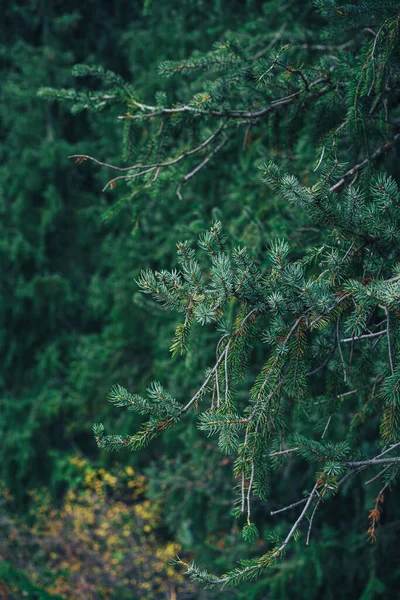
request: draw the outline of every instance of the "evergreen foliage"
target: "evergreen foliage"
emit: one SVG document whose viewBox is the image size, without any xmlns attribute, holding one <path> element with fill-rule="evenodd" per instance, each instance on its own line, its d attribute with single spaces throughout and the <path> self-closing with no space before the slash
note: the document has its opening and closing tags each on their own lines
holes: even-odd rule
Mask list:
<svg viewBox="0 0 400 600">
<path fill-rule="evenodd" d="M 46 46 L 56 50 L 57 61 L 50 74 L 37 63 L 30 75 L 12 72 L 2 93 L 8 99 L 24 88 L 33 112 L 46 109 L 48 137 L 33 130 L 36 120 L 18 121 L 21 110 L 1 112 L 8 126 L 9 164 L 0 173 L 5 200 L 14 193 L 10 173 L 18 174 L 22 183 L 9 220 L 5 220 L 4 254 L 14 247 L 13 279 L 4 278 L 7 365 L 2 429 L 29 413 L 26 430 L 16 426 L 6 442 L 2 475 L 20 498 L 33 482 L 43 456 L 51 457 L 38 482 L 51 482 L 56 499 L 63 494 L 61 456 L 77 446 L 92 455 L 86 425 L 95 419 L 107 422 L 93 426 L 101 461 L 111 461 L 103 450 L 145 449 L 128 460 L 147 469 L 149 498 L 163 506 L 164 525 L 182 548 L 182 557 L 194 548 L 196 562 L 177 559 L 194 581 L 213 589 L 204 597 L 218 597 L 220 589 L 238 585 L 237 598 L 332 598 L 337 596 L 370 598 L 397 592 L 399 572 L 396 560 L 396 482 L 400 466 L 399 337 L 400 291 L 398 158 L 399 126 L 399 7 L 397 2 L 249 2 L 236 4 L 192 0 L 184 5 L 148 3 L 141 9 L 119 2 L 105 44 L 96 49 L 97 25 L 108 20 L 103 2 L 45 20 Z M 58 31 L 84 22 L 84 48 L 79 37 L 68 55 Z M 26 136 L 41 141 L 42 172 L 35 168 L 38 154 L 20 153 Z M 13 66 L 31 51 L 17 42 L 17 30 L 12 34 Z M 110 386 L 111 411 L 100 400 Z M 79 164 L 66 171 L 67 154 Z M 36 321 L 25 335 L 27 313 Z M 68 68 L 73 63 L 77 83 L 74 88 Z M 27 210 L 37 215 L 31 222 L 23 219 Z M 15 288 L 24 303 L 12 303 Z M 47 174 L 54 163 L 63 169 Z M 41 100 L 32 96 L 39 84 Z M 117 158 L 122 135 L 121 163 Z"/>
<path fill-rule="evenodd" d="M 193 328 L 214 325 L 220 333 L 214 366 L 210 367 L 190 400 L 178 402 L 157 382 L 150 386 L 147 400 L 118 387 L 111 390 L 112 403 L 150 416 L 133 436 L 105 435 L 103 426 L 94 426 L 97 443 L 102 449 L 141 448 L 180 420 L 192 407 L 201 407 L 198 427 L 208 435 L 217 436 L 219 450 L 235 457 L 234 473 L 238 482 L 234 515 L 245 520 L 243 538 L 251 542 L 259 535 L 251 513 L 255 498 L 265 501 L 274 496 L 269 486 L 273 471 L 285 469 L 281 459 L 295 456 L 314 465 L 304 497 L 297 502 L 301 511 L 285 536 L 276 538 L 265 553 L 220 576 L 211 575 L 190 563 L 186 568 L 192 579 L 211 585 L 236 585 L 243 580 L 256 578 L 283 556 L 309 520 L 307 545 L 315 515 L 320 505 L 339 493 L 349 477 L 377 464 L 382 469 L 383 485 L 378 498 L 395 483 L 400 462 L 395 452 L 399 445 L 400 424 L 398 348 L 399 248 L 399 191 L 391 174 L 375 168 L 391 152 L 400 137 L 395 124 L 398 100 L 398 5 L 379 1 L 343 6 L 334 1 L 318 3 L 327 29 L 322 35 L 312 31 L 312 44 L 299 44 L 299 35 L 290 31 L 289 43 L 283 43 L 283 26 L 265 48 L 265 39 L 244 27 L 209 52 L 184 61 L 163 61 L 158 69 L 162 76 L 191 75 L 198 90 L 188 99 L 169 105 L 165 95 L 158 95 L 154 106 L 141 102 L 130 85 L 112 73 L 82 65 L 75 68 L 76 76 L 98 76 L 112 91 L 98 94 L 43 90 L 42 96 L 76 101 L 72 110 L 103 108 L 104 104 L 118 102 L 127 104 L 123 120 L 143 137 L 143 127 L 151 131 L 128 167 L 116 167 L 88 155 L 77 155 L 78 161 L 91 160 L 121 173 L 107 182 L 105 189 L 125 180 L 133 193 L 159 194 L 163 182 L 174 183 L 178 198 L 183 200 L 183 186 L 211 161 L 223 161 L 237 143 L 239 131 L 244 131 L 244 149 L 251 134 L 257 140 L 272 120 L 289 159 L 297 150 L 293 136 L 316 149 L 314 170 L 303 160 L 296 177 L 287 161 L 268 161 L 260 168 L 277 201 L 291 204 L 294 216 L 301 214 L 318 228 L 317 246 L 299 248 L 295 259 L 286 240 L 271 240 L 266 256 L 252 254 L 252 248 L 235 247 L 235 240 L 226 235 L 219 220 L 199 239 L 200 255 L 186 241 L 178 243 L 177 270 L 143 271 L 138 281 L 139 288 L 167 308 L 183 314 L 172 344 L 172 354 L 187 352 Z M 254 374 L 254 346 L 264 342 L 264 365 Z M 364 439 L 368 441 L 372 426 L 376 443 L 366 453 Z M 310 53 L 313 44 L 320 44 L 321 53 Z M 244 400 L 244 388 L 248 386 L 248 399 Z"/>
</svg>

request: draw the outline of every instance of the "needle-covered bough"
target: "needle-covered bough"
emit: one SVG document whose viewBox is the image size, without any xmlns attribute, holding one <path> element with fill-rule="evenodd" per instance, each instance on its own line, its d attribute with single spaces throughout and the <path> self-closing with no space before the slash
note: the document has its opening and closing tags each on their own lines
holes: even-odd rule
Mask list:
<svg viewBox="0 0 400 600">
<path fill-rule="evenodd" d="M 214 363 L 209 365 L 191 397 L 174 398 L 160 382 L 152 383 L 143 397 L 116 385 L 109 396 L 112 403 L 146 417 L 141 428 L 131 435 L 107 435 L 102 424 L 93 428 L 100 448 L 139 450 L 183 419 L 188 411 L 198 411 L 198 427 L 209 436 L 217 436 L 220 451 L 234 457 L 234 474 L 237 480 L 233 514 L 244 522 L 243 537 L 252 542 L 258 535 L 253 509 L 255 500 L 271 502 L 271 515 L 294 514 L 285 536 L 272 535 L 270 548 L 257 558 L 245 561 L 223 576 L 211 575 L 188 563 L 185 568 L 194 579 L 209 585 L 230 585 L 259 575 L 283 556 L 302 531 L 307 545 L 322 504 L 333 503 L 346 481 L 366 476 L 368 485 L 379 485 L 376 503 L 370 515 L 369 538 L 374 541 L 385 495 L 395 485 L 400 467 L 400 195 L 393 174 L 393 159 L 400 139 L 399 112 L 399 4 L 377 0 L 346 5 L 331 0 L 318 2 L 320 13 L 313 31 L 305 41 L 293 25 L 285 22 L 266 39 L 264 28 L 239 31 L 238 40 L 219 43 L 213 51 L 186 61 L 162 63 L 160 71 L 166 77 L 177 73 L 191 75 L 197 90 L 190 100 L 170 104 L 162 92 L 151 105 L 139 100 L 130 84 L 98 67 L 76 66 L 76 76 L 98 76 L 107 87 L 107 91 L 44 90 L 41 95 L 74 102 L 74 111 L 124 105 L 125 164 L 118 166 L 84 154 L 77 155 L 78 163 L 88 160 L 117 173 L 104 185 L 106 190 L 123 181 L 129 192 L 111 210 L 146 193 L 158 197 L 162 185 L 173 185 L 185 211 L 184 187 L 212 164 L 214 169 L 258 143 L 264 159 L 273 153 L 274 161 L 261 164 L 261 173 L 276 203 L 307 219 L 318 240 L 313 246 L 293 247 L 285 240 L 271 238 L 264 256 L 255 256 L 252 248 L 239 247 L 217 220 L 200 238 L 198 251 L 189 242 L 178 242 L 177 270 L 143 271 L 137 283 L 141 291 L 181 316 L 171 347 L 172 354 L 183 354 L 190 345 L 193 326 L 215 327 L 219 333 Z M 280 506 L 269 484 L 286 465 L 308 463 L 310 476 L 304 495 L 288 506 Z M 310 155 L 307 165 L 299 160 L 296 136 Z M 362 450 L 373 425 L 377 437 L 368 454 Z M 255 373 L 255 350 L 264 357 L 264 365 Z"/>
</svg>

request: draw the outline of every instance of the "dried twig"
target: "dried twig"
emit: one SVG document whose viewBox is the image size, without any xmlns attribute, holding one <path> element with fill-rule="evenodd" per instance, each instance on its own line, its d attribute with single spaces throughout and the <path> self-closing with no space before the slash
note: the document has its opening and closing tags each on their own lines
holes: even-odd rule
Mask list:
<svg viewBox="0 0 400 600">
<path fill-rule="evenodd" d="M 346 182 L 349 177 L 353 176 L 356 172 L 360 171 L 366 167 L 370 162 L 377 159 L 391 150 L 400 139 L 400 132 L 393 137 L 391 141 L 386 143 L 375 151 L 370 158 L 367 158 L 360 163 L 357 164 L 345 173 L 341 179 L 333 184 L 330 188 L 330 191 L 336 191 L 340 189 Z"/>
</svg>

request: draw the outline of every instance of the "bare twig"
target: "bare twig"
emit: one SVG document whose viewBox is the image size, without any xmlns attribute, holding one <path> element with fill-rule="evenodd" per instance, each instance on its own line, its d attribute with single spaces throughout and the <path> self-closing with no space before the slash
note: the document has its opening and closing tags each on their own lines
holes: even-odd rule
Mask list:
<svg viewBox="0 0 400 600">
<path fill-rule="evenodd" d="M 318 501 L 317 501 L 313 511 L 309 522 L 309 526 L 307 534 L 306 542 L 306 546 L 310 545 L 309 544 L 310 537 L 313 521 L 315 514 L 322 500 L 322 497 L 319 493 L 318 496 Z"/>
<path fill-rule="evenodd" d="M 180 414 L 186 413 L 189 409 L 199 398 L 220 365 L 225 358 L 226 353 L 229 352 L 229 343 L 228 343 L 219 357 L 214 366 L 210 372 L 197 392 L 193 396 L 185 406 L 181 409 Z M 253 308 L 244 318 L 241 323 L 236 333 L 232 335 L 238 335 L 246 321 L 258 310 Z"/>
<path fill-rule="evenodd" d="M 387 333 L 387 329 L 381 331 L 373 333 L 360 335 L 360 336 L 342 339 L 340 341 L 343 343 L 347 343 L 356 341 L 364 339 L 368 339 L 378 337 L 386 334 Z"/>
<path fill-rule="evenodd" d="M 387 324 L 387 330 L 386 328 L 388 347 L 388 353 L 390 366 L 392 375 L 394 374 L 394 368 L 392 354 L 391 346 L 390 333 L 390 317 L 388 308 L 385 305 L 384 309 L 386 314 Z"/>
<path fill-rule="evenodd" d="M 225 384 L 225 405 L 229 404 L 228 403 L 229 395 L 229 383 L 228 362 L 228 356 L 229 348 L 231 340 L 230 339 L 227 345 L 225 356 Z"/>
<path fill-rule="evenodd" d="M 218 368 L 217 368 L 215 372 L 215 380 L 217 399 L 217 407 L 219 410 L 221 404 L 220 399 L 219 381 Z"/>
<path fill-rule="evenodd" d="M 367 485 L 371 483 L 380 478 L 383 474 L 385 472 L 392 466 L 389 464 L 375 476 L 371 479 L 366 482 L 365 481 L 365 485 Z"/>
<path fill-rule="evenodd" d="M 279 556 L 285 548 L 295 533 L 298 527 L 305 517 L 308 509 L 313 499 L 317 492 L 318 484 L 317 482 L 313 488 L 308 497 L 305 505 L 303 509 L 298 518 L 290 530 L 287 536 L 284 541 L 281 545 L 272 556 Z"/>
<path fill-rule="evenodd" d="M 190 179 L 202 168 L 207 164 L 215 153 L 218 152 L 227 141 L 227 139 L 224 139 L 214 148 L 206 158 L 189 173 L 183 178 L 182 183 L 185 183 Z"/>
<path fill-rule="evenodd" d="M 325 152 L 325 147 L 324 145 L 318 162 L 315 168 L 314 167 L 314 172 L 317 171 L 323 159 Z"/>
<path fill-rule="evenodd" d="M 297 448 L 292 448 L 280 451 L 269 453 L 269 456 L 272 457 L 280 455 L 288 454 L 299 450 L 299 448 L 295 447 Z"/>
<path fill-rule="evenodd" d="M 251 60 L 256 60 L 260 58 L 264 55 L 269 52 L 269 51 L 282 37 L 287 26 L 287 22 L 285 22 L 277 34 L 266 47 L 258 52 L 258 53 L 251 57 Z"/>
<path fill-rule="evenodd" d="M 255 469 L 254 460 L 252 460 L 251 465 L 251 474 L 249 482 L 249 484 L 247 492 L 247 522 L 250 526 L 251 505 L 251 493 L 254 479 L 254 475 Z"/>
<path fill-rule="evenodd" d="M 329 309 L 324 313 L 312 321 L 310 325 L 310 328 L 317 324 L 319 321 L 327 316 L 344 300 L 350 296 L 350 295 L 351 294 L 347 293 L 339 297 Z"/>
<path fill-rule="evenodd" d="M 270 515 L 275 515 L 279 513 L 284 512 L 293 508 L 297 506 L 306 502 L 308 498 L 304 498 L 287 506 L 277 510 L 273 511 L 270 512 Z"/>
<path fill-rule="evenodd" d="M 181 410 L 181 415 L 188 411 L 191 406 L 196 402 L 204 390 L 214 374 L 224 359 L 226 350 L 225 348 L 213 368 L 208 375 L 199 389 L 189 401 Z"/>
<path fill-rule="evenodd" d="M 204 149 L 221 133 L 227 122 L 227 118 L 223 122 L 209 137 L 196 147 L 192 149 L 181 153 L 178 157 L 162 162 L 159 161 L 155 163 L 131 165 L 127 167 L 121 167 L 100 161 L 92 156 L 83 154 L 71 155 L 67 158 L 76 158 L 78 161 L 89 160 L 103 167 L 109 168 L 117 171 L 124 172 L 143 169 L 149 169 L 154 170 L 158 168 L 166 167 L 174 165 L 178 163 L 189 156 L 197 153 Z"/>
<path fill-rule="evenodd" d="M 368 165 L 369 163 L 390 151 L 400 139 L 400 132 L 394 136 L 390 142 L 386 142 L 384 145 L 379 148 L 372 154 L 371 158 L 367 158 L 362 162 L 357 164 L 345 173 L 341 179 L 333 184 L 330 188 L 330 191 L 337 191 L 345 184 L 347 179 L 352 176 L 357 172 L 360 171 Z"/>
<path fill-rule="evenodd" d="M 158 107 L 136 103 L 136 105 L 147 114 L 118 116 L 119 119 L 136 119 L 151 118 L 164 115 L 172 115 L 182 113 L 192 113 L 195 115 L 203 115 L 217 117 L 225 117 L 229 119 L 253 119 L 265 116 L 277 108 L 294 102 L 304 91 L 309 91 L 304 88 L 291 94 L 271 101 L 267 106 L 255 111 L 242 110 L 236 109 L 228 111 L 212 110 L 200 109 L 196 107 L 185 105 L 177 107 L 156 109 Z M 309 84 L 308 90 L 322 83 L 328 83 L 327 77 L 320 77 Z M 331 90 L 331 85 L 326 85 L 318 92 L 313 94 L 312 98 L 317 98 Z"/>
<path fill-rule="evenodd" d="M 158 167 L 151 167 L 153 168 L 146 169 L 143 171 L 130 175 L 119 176 L 108 181 L 107 183 L 102 190 L 104 192 L 109 186 L 113 187 L 113 184 L 116 184 L 117 181 L 122 180 L 127 180 L 134 179 L 141 176 L 151 172 L 155 170 Z"/>
<path fill-rule="evenodd" d="M 337 345 L 337 341 L 335 338 L 335 342 L 333 347 L 330 352 L 326 358 L 323 362 L 323 363 L 313 370 L 307 373 L 306 374 L 307 378 L 315 374 L 321 370 L 329 363 L 333 356 L 335 352 Z"/>
<path fill-rule="evenodd" d="M 389 19 L 386 19 L 376 34 L 370 58 L 372 62 L 373 74 L 372 82 L 371 83 L 367 96 L 370 96 L 376 80 L 375 57 L 375 52 L 379 37 L 383 30 Z"/>
<path fill-rule="evenodd" d="M 380 458 L 390 452 L 400 447 L 400 442 L 399 442 L 395 444 L 394 444 L 384 451 L 374 458 Z"/>
<path fill-rule="evenodd" d="M 340 314 L 337 320 L 336 327 L 337 345 L 338 343 L 339 354 L 341 361 L 343 369 L 343 378 L 345 384 L 347 381 L 347 373 L 346 366 L 343 355 L 341 347 L 340 333 L 339 329 L 340 325 Z"/>
<path fill-rule="evenodd" d="M 323 432 L 321 438 L 322 439 L 324 438 L 330 424 L 333 416 L 332 413 L 329 417 Z"/>
<path fill-rule="evenodd" d="M 379 458 L 381 459 L 375 458 L 371 459 L 362 461 L 351 461 L 344 463 L 348 466 L 353 467 L 366 466 L 370 466 L 378 464 L 387 464 L 389 463 L 396 464 L 400 463 L 400 457 L 397 457 L 393 458 Z"/>
<path fill-rule="evenodd" d="M 365 464 L 364 464 L 360 467 L 355 468 L 352 472 L 348 473 L 338 482 L 338 486 L 342 485 L 346 480 L 353 477 L 357 475 L 369 467 L 372 464 L 368 461 L 364 461 L 367 463 Z M 400 447 L 400 442 L 393 445 L 378 455 L 372 460 L 376 460 L 379 459 L 383 456 L 399 447 Z M 389 462 L 389 466 L 391 466 L 390 464 Z"/>
</svg>

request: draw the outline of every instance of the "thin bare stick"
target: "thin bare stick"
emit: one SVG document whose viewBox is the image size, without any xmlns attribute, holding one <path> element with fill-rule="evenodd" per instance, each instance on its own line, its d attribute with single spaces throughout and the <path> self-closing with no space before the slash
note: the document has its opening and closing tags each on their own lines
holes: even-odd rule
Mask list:
<svg viewBox="0 0 400 600">
<path fill-rule="evenodd" d="M 225 357 L 224 365 L 225 369 L 225 405 L 229 404 L 228 403 L 229 385 L 228 362 L 228 356 L 229 348 L 231 340 L 229 340 L 226 350 Z"/>
<path fill-rule="evenodd" d="M 353 472 L 348 473 L 338 482 L 338 486 L 342 485 L 346 480 L 355 476 L 363 471 L 369 467 L 371 463 L 367 461 L 365 462 L 368 464 L 363 464 L 362 466 L 357 468 L 353 470 Z M 376 460 L 379 459 L 383 456 L 397 448 L 400 447 L 400 442 L 393 445 L 378 455 L 372 460 Z M 389 466 L 391 466 L 390 463 Z"/>
<path fill-rule="evenodd" d="M 329 417 L 323 432 L 321 438 L 322 439 L 324 438 L 330 424 L 333 416 L 332 413 Z"/>
<path fill-rule="evenodd" d="M 247 493 L 247 521 L 248 525 L 250 525 L 251 505 L 251 492 L 253 484 L 254 478 L 255 467 L 254 464 L 254 460 L 252 460 L 251 465 L 251 474 L 248 488 Z"/>
<path fill-rule="evenodd" d="M 325 151 L 325 147 L 324 145 L 318 162 L 315 168 L 314 167 L 314 172 L 318 170 L 319 167 L 322 162 L 324 155 Z"/>
<path fill-rule="evenodd" d="M 400 457 L 397 457 L 393 458 L 380 458 L 382 459 L 375 458 L 367 460 L 361 461 L 351 461 L 344 463 L 348 466 L 352 467 L 376 465 L 377 464 L 386 464 L 390 463 L 392 464 L 396 464 L 400 463 Z"/>
<path fill-rule="evenodd" d="M 306 515 L 308 509 L 314 497 L 317 492 L 318 483 L 316 483 L 313 488 L 309 495 L 305 505 L 303 509 L 298 518 L 290 530 L 287 536 L 284 541 L 278 549 L 273 553 L 273 557 L 279 556 L 288 544 L 291 539 L 295 533 L 298 527 L 303 520 Z"/>
<path fill-rule="evenodd" d="M 243 138 L 242 149 L 243 153 L 246 150 L 248 142 L 249 137 L 253 123 L 254 122 L 249 122 L 249 123 L 246 128 L 245 133 Z"/>
<path fill-rule="evenodd" d="M 219 382 L 218 367 L 215 372 L 216 391 L 217 397 L 217 407 L 219 410 L 221 402 L 220 401 L 220 395 Z"/>
<path fill-rule="evenodd" d="M 292 68 L 278 60 L 277 59 L 276 64 L 282 67 L 288 72 L 292 74 L 294 74 L 299 75 L 303 82 L 306 90 L 310 89 L 309 88 L 309 84 L 307 80 L 301 70 Z"/>
<path fill-rule="evenodd" d="M 378 337 L 386 334 L 387 333 L 387 329 L 378 332 L 367 334 L 360 335 L 360 336 L 342 339 L 340 341 L 343 343 L 351 343 L 351 342 L 360 340 L 364 339 L 368 339 Z"/>
<path fill-rule="evenodd" d="M 299 448 L 295 447 L 297 448 L 292 448 L 285 450 L 269 453 L 269 456 L 272 457 L 280 455 L 288 454 L 299 450 Z"/>
<path fill-rule="evenodd" d="M 374 458 L 380 458 L 390 452 L 394 450 L 395 449 L 400 447 L 400 442 L 394 444 L 390 447 L 381 453 L 377 456 Z"/>
<path fill-rule="evenodd" d="M 343 371 L 343 378 L 345 384 L 347 381 L 347 373 L 346 366 L 343 355 L 341 347 L 341 342 L 339 333 L 340 321 L 340 314 L 339 316 L 336 325 L 336 333 L 339 352 L 339 355 L 341 360 Z"/>
<path fill-rule="evenodd" d="M 355 469 L 349 473 L 348 473 L 341 478 L 338 483 L 338 487 L 340 487 L 347 479 L 355 477 L 358 474 L 367 468 L 367 466 L 362 466 L 362 467 Z"/>
<path fill-rule="evenodd" d="M 345 173 L 341 179 L 333 184 L 330 188 L 330 191 L 336 191 L 342 187 L 345 183 L 348 178 L 352 176 L 357 172 L 361 170 L 367 166 L 372 161 L 377 159 L 384 154 L 391 150 L 400 139 L 400 133 L 397 133 L 390 142 L 387 142 L 379 148 L 372 154 L 371 158 L 367 158 L 362 162 L 357 164 Z"/>
<path fill-rule="evenodd" d="M 324 313 L 315 319 L 311 322 L 310 327 L 312 327 L 317 324 L 320 320 L 327 316 L 344 300 L 350 296 L 350 294 L 346 293 L 339 297 L 331 307 Z"/>
<path fill-rule="evenodd" d="M 270 515 L 275 515 L 282 512 L 289 510 L 297 506 L 306 502 L 307 500 L 307 498 L 305 498 L 298 501 L 280 509 L 273 511 L 270 512 Z"/>
<path fill-rule="evenodd" d="M 386 329 L 387 334 L 388 350 L 389 360 L 392 376 L 394 373 L 394 367 L 393 363 L 391 347 L 390 332 L 390 320 L 389 311 L 387 307 L 385 305 L 384 309 L 386 314 L 387 322 L 387 331 Z"/>
<path fill-rule="evenodd" d="M 211 406 L 210 408 L 211 412 L 214 412 L 215 408 L 215 401 L 216 387 L 214 386 L 211 402 Z"/>
<path fill-rule="evenodd" d="M 242 471 L 241 486 L 241 512 L 243 515 L 245 508 L 245 486 L 244 488 L 245 482 L 245 477 L 244 470 Z"/>
<path fill-rule="evenodd" d="M 337 341 L 335 338 L 335 343 L 329 354 L 323 362 L 323 363 L 313 370 L 307 373 L 306 374 L 307 378 L 315 374 L 321 370 L 329 363 L 333 356 L 337 346 Z"/>
<path fill-rule="evenodd" d="M 231 119 L 253 119 L 265 116 L 277 108 L 292 103 L 307 89 L 303 88 L 291 94 L 271 101 L 269 105 L 255 111 L 239 110 L 239 109 L 228 111 L 210 110 L 200 109 L 196 107 L 185 105 L 173 108 L 164 108 L 158 109 L 154 106 L 136 104 L 147 114 L 135 115 L 126 115 L 117 117 L 120 119 L 135 119 L 152 118 L 164 115 L 172 115 L 180 113 L 192 113 L 196 115 L 203 115 L 217 117 L 225 117 Z M 326 93 L 332 89 L 330 85 L 325 85 L 320 91 L 312 95 L 311 98 L 317 98 Z M 328 79 L 325 77 L 320 77 L 309 84 L 309 89 L 321 83 L 327 83 Z"/>
<path fill-rule="evenodd" d="M 376 79 L 375 58 L 375 52 L 377 44 L 379 37 L 388 21 L 388 19 L 386 19 L 376 34 L 371 54 L 370 58 L 372 62 L 373 72 L 373 76 L 372 80 L 367 96 L 370 96 L 372 92 Z"/>
<path fill-rule="evenodd" d="M 370 385 L 366 385 L 337 395 L 337 399 L 358 393 L 358 392 L 366 389 L 370 387 Z M 381 377 L 381 375 L 380 375 L 375 378 L 375 379 L 373 383 L 374 388 Z"/>
<path fill-rule="evenodd" d="M 285 22 L 277 34 L 266 47 L 258 52 L 258 53 L 251 57 L 251 60 L 256 60 L 260 58 L 268 52 L 281 38 L 287 26 L 287 22 Z"/>
<path fill-rule="evenodd" d="M 68 158 L 75 158 L 83 160 L 89 160 L 103 167 L 105 167 L 122 172 L 144 169 L 149 169 L 153 170 L 174 165 L 180 162 L 187 157 L 199 152 L 208 146 L 221 132 L 227 123 L 227 119 L 225 119 L 221 125 L 205 140 L 199 145 L 191 150 L 183 152 L 178 157 L 166 161 L 146 164 L 138 164 L 125 167 L 121 167 L 100 161 L 97 159 L 89 155 L 78 154 L 69 156 Z"/>
<path fill-rule="evenodd" d="M 103 192 L 110 186 L 120 180 L 123 180 L 134 179 L 141 176 L 153 171 L 157 167 L 153 167 L 132 175 L 129 175 L 119 176 L 107 182 L 107 183 L 102 190 Z"/>
<path fill-rule="evenodd" d="M 225 358 L 225 354 L 229 351 L 229 342 L 227 345 L 216 362 L 216 363 L 208 375 L 199 389 L 193 396 L 185 406 L 181 409 L 180 414 L 183 414 L 188 411 L 191 406 L 195 403 L 201 394 L 204 390 L 219 366 Z M 238 330 L 234 335 L 238 335 L 246 321 L 256 312 L 256 309 L 252 309 L 243 319 L 240 326 Z"/>
<path fill-rule="evenodd" d="M 371 479 L 366 482 L 365 481 L 365 485 L 367 485 L 371 483 L 381 477 L 382 474 L 388 470 L 388 469 L 392 466 L 389 464 L 375 476 Z"/>
<path fill-rule="evenodd" d="M 208 375 L 199 389 L 189 401 L 181 410 L 181 414 L 187 412 L 191 406 L 195 403 L 211 379 L 217 369 L 224 359 L 225 355 L 226 348 L 225 348 L 213 368 Z"/>
<path fill-rule="evenodd" d="M 220 408 L 221 402 L 220 396 L 219 379 L 219 372 L 218 374 L 219 369 L 216 369 L 215 374 L 216 387 L 217 397 L 217 408 Z M 222 342 L 225 338 L 229 336 L 229 334 L 225 334 L 218 342 L 216 349 L 216 359 L 218 359 L 218 355 L 220 346 Z"/>
<path fill-rule="evenodd" d="M 189 173 L 183 178 L 182 183 L 185 183 L 190 179 L 201 169 L 211 160 L 212 156 L 220 150 L 227 141 L 227 139 L 224 139 L 223 141 L 218 144 L 202 162 L 198 165 Z"/>
<path fill-rule="evenodd" d="M 308 531 L 307 533 L 306 546 L 310 545 L 309 544 L 310 537 L 313 521 L 315 514 L 322 500 L 322 496 L 320 494 L 318 500 L 319 501 L 317 501 L 311 516 L 309 523 Z"/>
</svg>

